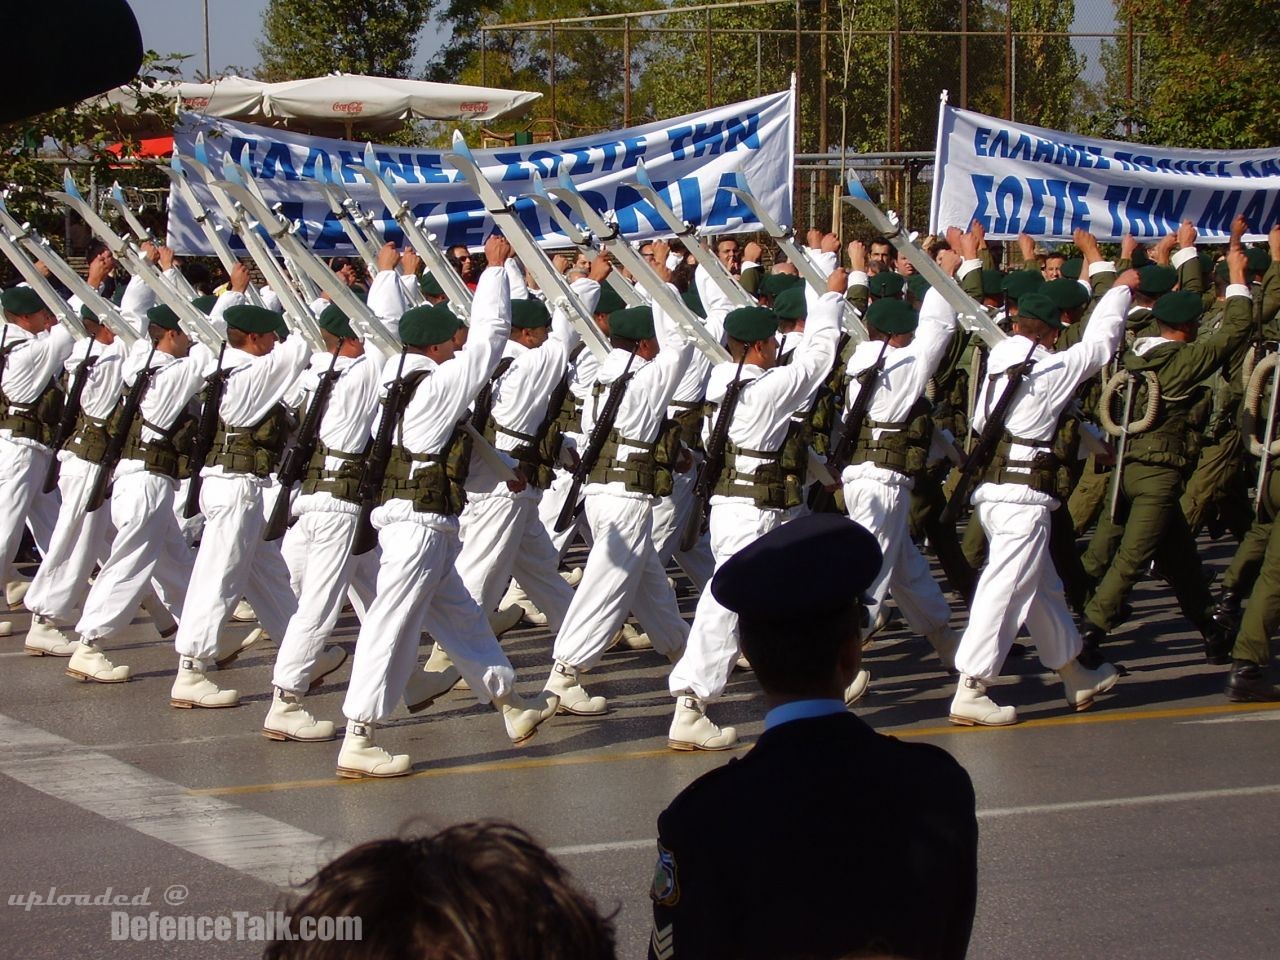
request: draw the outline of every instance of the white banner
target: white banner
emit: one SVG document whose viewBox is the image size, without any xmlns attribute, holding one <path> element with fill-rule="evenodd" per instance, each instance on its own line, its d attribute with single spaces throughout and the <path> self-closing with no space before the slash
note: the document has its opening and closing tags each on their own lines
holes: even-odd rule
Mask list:
<svg viewBox="0 0 1280 960">
<path fill-rule="evenodd" d="M 1119 240 L 1126 232 L 1145 239 L 1173 233 L 1184 219 L 1192 220 L 1202 238 L 1225 240 L 1235 215 L 1243 215 L 1250 225 L 1246 240 L 1262 240 L 1280 220 L 1280 148 L 1243 151 L 1186 150 L 1095 139 L 1002 120 L 951 107 L 944 102 L 940 111 L 930 222 L 930 232 L 939 233 L 949 226 L 966 227 L 976 218 L 994 239 L 1011 239 L 1023 232 L 1040 239 L 1069 240 L 1076 227 L 1085 229 L 1101 240 Z"/>
<path fill-rule="evenodd" d="M 744 206 L 720 187 L 731 174 L 743 174 L 756 198 L 781 222 L 790 223 L 792 198 L 794 92 L 788 91 L 670 120 L 572 140 L 473 152 L 488 178 L 503 197 L 532 193 L 531 173 L 536 170 L 552 188 L 563 168 L 595 209 L 616 211 L 621 232 L 634 240 L 670 234 L 657 214 L 626 181 L 634 181 L 636 164 L 641 158 L 654 185 L 682 219 L 713 232 L 737 232 L 761 229 Z M 300 224 L 299 235 L 322 256 L 354 252 L 323 197 L 310 183 L 320 174 L 341 182 L 349 194 L 378 222 L 387 240 L 403 242 L 403 233 L 359 173 L 365 143 L 316 137 L 187 113 L 175 133 L 175 151 L 191 157 L 196 136 L 203 131 L 210 168 L 220 177 L 223 157 L 245 155 L 269 204 L 283 203 L 282 212 Z M 442 246 L 481 247 L 493 225 L 478 200 L 447 161 L 444 151 L 398 146 L 374 146 L 380 167 Z M 171 191 L 168 241 L 180 254 L 205 255 L 213 253 L 190 208 Z M 547 246 L 566 245 L 566 240 L 530 200 L 522 199 L 515 209 L 532 234 Z M 190 181 L 206 208 L 218 210 L 205 185 L 194 174 Z M 233 250 L 242 251 L 239 239 L 230 237 Z"/>
</svg>

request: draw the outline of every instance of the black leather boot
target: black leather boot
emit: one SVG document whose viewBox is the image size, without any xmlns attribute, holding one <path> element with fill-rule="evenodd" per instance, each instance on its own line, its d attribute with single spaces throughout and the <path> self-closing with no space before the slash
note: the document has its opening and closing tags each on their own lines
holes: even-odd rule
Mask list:
<svg viewBox="0 0 1280 960">
<path fill-rule="evenodd" d="M 1235 632 L 1226 628 L 1217 618 L 1213 617 L 1207 622 L 1202 630 L 1205 646 L 1205 655 L 1207 663 L 1222 665 L 1232 663 L 1231 652 L 1234 646 Z"/>
<path fill-rule="evenodd" d="M 1082 635 L 1083 647 L 1076 660 L 1083 666 L 1092 670 L 1110 661 L 1102 654 L 1100 647 L 1107 637 L 1107 631 L 1085 620 L 1082 623 Z"/>
<path fill-rule="evenodd" d="M 1234 660 L 1226 684 L 1225 692 L 1228 699 L 1234 702 L 1267 702 L 1280 700 L 1280 688 L 1272 683 L 1264 666 L 1246 660 Z"/>
<path fill-rule="evenodd" d="M 1229 590 L 1224 590 L 1214 608 L 1212 615 L 1213 620 L 1222 626 L 1227 634 L 1233 635 L 1238 631 L 1241 620 L 1241 608 L 1242 598 L 1239 593 Z"/>
</svg>

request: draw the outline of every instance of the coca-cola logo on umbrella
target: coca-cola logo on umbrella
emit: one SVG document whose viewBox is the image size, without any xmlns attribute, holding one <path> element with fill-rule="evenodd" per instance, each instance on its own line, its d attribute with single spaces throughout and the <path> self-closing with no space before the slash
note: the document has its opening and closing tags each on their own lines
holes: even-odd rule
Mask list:
<svg viewBox="0 0 1280 960">
<path fill-rule="evenodd" d="M 459 105 L 459 113 L 472 113 L 479 114 L 488 112 L 490 106 L 488 101 L 476 101 L 472 102 L 464 102 Z"/>
<path fill-rule="evenodd" d="M 351 101 L 347 102 L 336 102 L 332 104 L 332 109 L 335 113 L 350 114 L 359 114 L 363 112 L 364 104 L 362 101 Z"/>
<path fill-rule="evenodd" d="M 189 98 L 182 98 L 182 106 L 195 109 L 203 109 L 208 107 L 210 100 L 208 97 L 193 97 Z"/>
</svg>

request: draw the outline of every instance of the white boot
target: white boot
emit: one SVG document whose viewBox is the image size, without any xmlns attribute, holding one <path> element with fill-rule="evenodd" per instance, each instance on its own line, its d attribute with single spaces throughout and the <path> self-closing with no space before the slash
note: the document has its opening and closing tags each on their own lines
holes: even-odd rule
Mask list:
<svg viewBox="0 0 1280 960">
<path fill-rule="evenodd" d="M 411 772 L 411 761 L 407 754 L 393 755 L 373 742 L 373 725 L 348 720 L 344 739 L 339 755 L 336 773 L 340 777 L 355 779 L 368 777 L 383 778 L 402 776 Z"/>
<path fill-rule="evenodd" d="M 301 704 L 301 698 L 274 687 L 272 704 L 263 726 L 263 737 L 278 741 L 327 741 L 335 738 L 335 726 L 331 721 L 315 719 Z"/>
<path fill-rule="evenodd" d="M 740 653 L 737 657 L 734 664 L 734 669 L 744 671 L 752 671 L 751 664 L 744 654 Z"/>
<path fill-rule="evenodd" d="M 507 733 L 514 744 L 521 744 L 532 738 L 536 733 L 540 725 L 556 714 L 559 703 L 558 697 L 544 690 L 532 700 L 525 700 L 513 692 L 504 698 L 493 701 L 502 714 Z"/>
<path fill-rule="evenodd" d="M 960 637 L 948 624 L 925 635 L 938 656 L 944 669 L 950 672 L 955 672 L 955 657 L 960 641 Z"/>
<path fill-rule="evenodd" d="M 347 651 L 341 645 L 332 644 L 324 647 L 317 658 L 308 687 L 308 692 L 312 691 L 323 682 L 324 678 L 338 669 L 347 659 Z"/>
<path fill-rule="evenodd" d="M 92 640 L 82 638 L 72 654 L 65 673 L 78 681 L 94 681 L 102 683 L 118 683 L 128 681 L 131 669 L 126 665 L 116 666 Z"/>
<path fill-rule="evenodd" d="M 575 567 L 568 571 L 561 571 L 560 575 L 570 587 L 576 587 L 581 580 L 582 576 L 582 567 Z"/>
<path fill-rule="evenodd" d="M 1096 695 L 1110 690 L 1119 678 L 1118 672 L 1112 664 L 1105 662 L 1095 669 L 1086 668 L 1076 660 L 1072 660 L 1056 671 L 1063 682 L 1067 703 L 1078 711 L 1086 710 L 1092 705 Z"/>
<path fill-rule="evenodd" d="M 737 742 L 736 730 L 732 727 L 720 728 L 705 715 L 705 704 L 697 697 L 686 695 L 677 698 L 676 709 L 668 734 L 668 748 L 680 751 L 717 751 L 731 749 Z"/>
<path fill-rule="evenodd" d="M 518 625 L 523 617 L 523 611 L 519 606 L 511 605 L 488 614 L 488 622 L 496 638 L 501 636 Z"/>
<path fill-rule="evenodd" d="M 258 627 L 251 631 L 238 642 L 233 639 L 226 643 L 220 643 L 216 663 L 217 669 L 224 669 L 236 660 L 244 653 L 257 643 L 269 637 L 264 628 Z"/>
<path fill-rule="evenodd" d="M 236 707 L 239 703 L 238 691 L 231 689 L 222 689 L 206 677 L 204 664 L 199 659 L 182 656 L 176 678 L 171 690 L 170 701 L 171 706 L 181 708 L 191 708 L 195 707 L 214 708 Z"/>
<path fill-rule="evenodd" d="M 456 669 L 450 655 L 436 642 L 422 670 L 427 673 L 442 673 L 452 668 Z M 465 677 L 460 677 L 454 682 L 453 687 L 461 691 L 467 691 L 471 689 Z"/>
<path fill-rule="evenodd" d="M 578 669 L 556 659 L 545 687 L 547 691 L 557 696 L 559 700 L 559 711 L 566 713 L 583 716 L 598 716 L 607 713 L 607 700 L 602 696 L 591 696 L 578 682 Z"/>
<path fill-rule="evenodd" d="M 0 637 L 7 637 L 12 635 L 13 629 L 12 621 L 5 620 L 0 622 Z"/>
<path fill-rule="evenodd" d="M 949 719 L 954 724 L 966 726 L 1002 726 L 1015 724 L 1017 720 L 1016 708 L 1009 706 L 999 706 L 987 696 L 987 684 L 975 677 L 961 675 L 956 692 L 951 703 Z"/>
<path fill-rule="evenodd" d="M 47 618 L 37 615 L 33 619 L 24 643 L 24 652 L 32 656 L 71 657 L 79 644 L 66 634 L 58 624 Z"/>
<path fill-rule="evenodd" d="M 870 676 L 869 671 L 860 669 L 844 692 L 844 700 L 847 707 L 853 706 L 864 696 L 869 686 Z"/>
<path fill-rule="evenodd" d="M 245 599 L 241 599 L 237 604 L 232 613 L 232 619 L 238 622 L 247 623 L 253 623 L 258 619 L 255 611 L 251 604 Z"/>
<path fill-rule="evenodd" d="M 410 713 L 417 713 L 427 708 L 437 699 L 455 687 L 461 679 L 460 672 L 438 645 L 421 672 L 416 670 L 410 677 L 403 695 L 405 705 Z M 437 659 L 435 650 L 439 651 L 445 664 L 441 666 L 437 661 L 437 669 L 432 669 L 432 661 Z"/>
<path fill-rule="evenodd" d="M 20 579 L 6 582 L 6 600 L 11 610 L 16 610 L 22 608 L 24 599 L 30 586 L 32 581 Z"/>
<path fill-rule="evenodd" d="M 523 622 L 536 626 L 547 626 L 548 618 L 528 597 L 517 581 L 512 580 L 505 594 L 499 603 L 499 610 L 514 605 L 521 609 Z"/>
</svg>

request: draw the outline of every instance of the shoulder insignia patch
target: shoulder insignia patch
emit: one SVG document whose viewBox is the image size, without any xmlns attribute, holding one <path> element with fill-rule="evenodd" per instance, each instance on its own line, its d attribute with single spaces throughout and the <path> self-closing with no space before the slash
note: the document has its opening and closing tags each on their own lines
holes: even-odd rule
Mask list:
<svg viewBox="0 0 1280 960">
<path fill-rule="evenodd" d="M 658 843 L 658 855 L 651 892 L 651 899 L 657 903 L 667 907 L 675 906 L 680 898 L 680 892 L 676 861 L 673 853 Z"/>
</svg>

